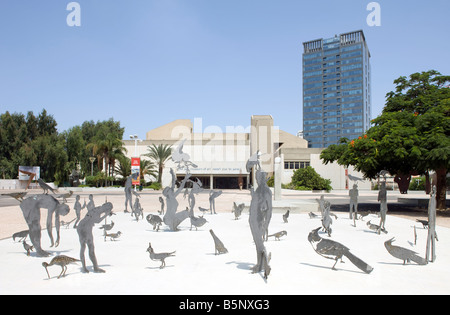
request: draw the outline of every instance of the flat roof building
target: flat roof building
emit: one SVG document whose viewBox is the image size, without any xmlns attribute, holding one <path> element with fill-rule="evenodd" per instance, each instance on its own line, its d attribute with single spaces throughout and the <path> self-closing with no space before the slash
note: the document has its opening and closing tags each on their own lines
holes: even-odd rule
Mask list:
<svg viewBox="0 0 450 315">
<path fill-rule="evenodd" d="M 369 128 L 371 116 L 371 80 L 370 53 L 362 30 L 346 33 L 325 39 L 317 39 L 303 43 L 304 50 L 302 59 L 303 65 L 303 132 L 309 148 L 324 148 L 332 144 L 337 144 L 341 137 L 352 139 L 356 138 Z"/>
</svg>

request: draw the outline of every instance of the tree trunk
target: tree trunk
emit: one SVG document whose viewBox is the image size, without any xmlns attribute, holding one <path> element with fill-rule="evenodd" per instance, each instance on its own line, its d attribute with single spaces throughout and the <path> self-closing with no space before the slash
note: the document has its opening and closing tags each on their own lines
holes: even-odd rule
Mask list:
<svg viewBox="0 0 450 315">
<path fill-rule="evenodd" d="M 438 169 L 436 171 L 436 205 L 437 209 L 441 210 L 445 210 L 446 208 L 446 180 L 447 170 L 445 167 Z"/>
<path fill-rule="evenodd" d="M 409 174 L 405 174 L 399 173 L 395 175 L 394 180 L 398 185 L 400 193 L 403 194 L 407 194 L 407 190 L 408 191 L 411 178 L 411 175 Z"/>
</svg>

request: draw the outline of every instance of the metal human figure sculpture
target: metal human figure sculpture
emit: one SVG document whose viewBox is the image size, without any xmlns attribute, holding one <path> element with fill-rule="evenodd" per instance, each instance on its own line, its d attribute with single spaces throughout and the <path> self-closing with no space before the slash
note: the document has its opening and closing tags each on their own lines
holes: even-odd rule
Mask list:
<svg viewBox="0 0 450 315">
<path fill-rule="evenodd" d="M 266 183 L 267 179 L 267 173 L 260 170 L 256 170 L 256 178 L 258 186 L 257 189 L 253 192 L 249 210 L 249 223 L 254 242 L 256 247 L 257 259 L 257 263 L 252 269 L 252 273 L 258 273 L 264 270 L 264 278 L 267 279 L 271 269 L 269 265 L 270 257 L 264 245 L 264 241 L 267 240 L 268 234 L 268 228 L 272 214 L 272 193 Z"/>
<path fill-rule="evenodd" d="M 358 191 L 358 187 L 356 183 L 353 186 L 353 188 L 349 190 L 350 201 L 349 218 L 354 220 L 354 224 L 356 227 L 355 220 L 357 219 L 358 211 L 358 195 L 359 195 Z"/>
<path fill-rule="evenodd" d="M 73 228 L 76 228 L 79 221 L 80 221 L 81 217 L 81 210 L 85 208 L 86 208 L 86 203 L 84 200 L 84 204 L 82 207 L 80 201 L 80 195 L 78 195 L 77 194 L 76 199 L 73 209 L 74 208 L 76 215 L 76 220 L 74 224 Z"/>
<path fill-rule="evenodd" d="M 177 212 L 178 205 L 177 197 L 184 188 L 186 183 L 190 177 L 190 175 L 188 172 L 185 177 L 180 184 L 179 188 L 176 191 L 176 177 L 173 169 L 170 170 L 172 177 L 172 184 L 163 190 L 163 194 L 166 198 L 166 202 L 167 206 L 166 212 L 163 218 L 163 222 L 173 231 L 178 231 L 178 225 L 184 220 L 189 217 L 189 211 L 187 210 Z"/>
<path fill-rule="evenodd" d="M 428 232 L 426 250 L 426 261 L 434 262 L 436 258 L 435 247 L 435 240 L 437 240 L 437 237 L 435 229 L 436 223 L 436 187 L 437 186 L 433 185 L 430 194 L 430 198 L 428 208 Z M 430 256 L 431 253 L 431 258 Z"/>
<path fill-rule="evenodd" d="M 222 190 L 218 191 L 211 190 L 209 194 L 210 212 L 212 214 L 217 214 L 215 208 L 215 199 L 221 195 L 222 194 Z"/>
<path fill-rule="evenodd" d="M 161 215 L 164 215 L 164 209 L 165 203 L 164 205 L 164 200 L 160 195 L 159 200 L 160 204 L 161 202 L 161 207 L 160 211 L 157 212 Z"/>
<path fill-rule="evenodd" d="M 82 272 L 87 273 L 89 272 L 86 267 L 85 258 L 85 254 L 86 246 L 88 247 L 89 257 L 93 264 L 94 272 L 99 273 L 104 273 L 105 271 L 99 267 L 96 259 L 94 243 L 93 230 L 94 225 L 101 222 L 106 216 L 112 215 L 112 211 L 113 205 L 109 201 L 101 206 L 90 209 L 84 218 L 80 222 L 77 227 L 77 232 L 79 236 L 80 246 L 80 259 L 82 263 Z"/>
<path fill-rule="evenodd" d="M 335 267 L 339 259 L 342 263 L 342 257 L 344 256 L 348 258 L 354 265 L 364 272 L 368 274 L 374 269 L 372 267 L 351 253 L 349 248 L 333 240 L 329 239 L 325 239 L 319 236 L 318 232 L 320 227 L 316 229 L 311 231 L 308 236 L 308 240 L 311 244 L 316 253 L 320 255 L 325 258 L 335 260 L 335 264 L 330 268 L 333 270 L 337 270 Z"/>
<path fill-rule="evenodd" d="M 126 213 L 131 212 L 131 214 L 133 214 L 132 195 L 132 175 L 128 176 L 126 181 L 125 184 L 124 193 L 125 191 L 125 208 L 124 212 Z M 128 211 L 128 204 L 130 205 L 131 211 Z"/>
<path fill-rule="evenodd" d="M 137 197 L 136 199 L 135 197 L 135 202 L 134 206 L 132 210 L 132 215 L 134 215 L 136 219 L 137 223 L 139 220 L 139 216 L 141 216 L 142 220 L 144 216 L 143 213 L 143 209 L 140 203 L 139 197 Z"/>
<path fill-rule="evenodd" d="M 64 216 L 68 214 L 70 210 L 69 206 L 65 204 L 61 204 L 52 196 L 45 194 L 28 197 L 20 205 L 23 215 L 29 228 L 29 237 L 36 251 L 37 256 L 42 257 L 48 256 L 51 254 L 41 249 L 41 229 L 40 222 L 41 214 L 40 209 L 44 208 L 48 209 L 47 221 L 46 224 L 47 230 L 51 243 L 51 247 L 59 245 L 60 239 L 60 216 Z M 53 213 L 55 216 L 55 224 L 57 235 L 56 243 L 54 241 L 52 231 L 53 217 Z"/>
<path fill-rule="evenodd" d="M 316 199 L 316 201 L 317 201 L 319 205 L 319 209 L 321 213 L 321 216 L 324 217 L 325 203 L 324 195 L 322 195 L 321 194 L 320 199 Z"/>
<path fill-rule="evenodd" d="M 380 183 L 380 188 L 378 195 L 378 200 L 380 203 L 380 222 L 379 226 L 380 230 L 385 230 L 385 226 L 386 216 L 388 210 L 387 205 L 387 196 L 386 185 L 386 181 L 384 181 Z"/>
<path fill-rule="evenodd" d="M 88 204 L 86 205 L 86 209 L 89 211 L 95 208 L 95 204 L 93 199 L 93 195 L 91 193 L 88 198 L 89 200 Z"/>
<path fill-rule="evenodd" d="M 327 232 L 328 236 L 331 236 L 332 230 L 331 225 L 333 221 L 332 220 L 330 214 L 330 209 L 331 205 L 329 201 L 324 201 L 324 206 L 322 222 L 323 229 Z"/>
</svg>

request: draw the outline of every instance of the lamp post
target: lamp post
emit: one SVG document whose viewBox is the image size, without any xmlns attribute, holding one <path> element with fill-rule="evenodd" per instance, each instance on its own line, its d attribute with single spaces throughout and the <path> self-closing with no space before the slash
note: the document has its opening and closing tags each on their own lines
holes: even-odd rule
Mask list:
<svg viewBox="0 0 450 315">
<path fill-rule="evenodd" d="M 96 158 L 92 156 L 93 157 L 89 157 L 89 159 L 91 163 L 91 176 L 93 176 L 93 162 L 94 162 Z"/>
</svg>

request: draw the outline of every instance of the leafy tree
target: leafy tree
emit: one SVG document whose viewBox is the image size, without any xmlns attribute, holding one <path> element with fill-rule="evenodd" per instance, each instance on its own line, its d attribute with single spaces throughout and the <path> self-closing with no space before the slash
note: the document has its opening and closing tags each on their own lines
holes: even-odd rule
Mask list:
<svg viewBox="0 0 450 315">
<path fill-rule="evenodd" d="M 371 121 L 373 125 L 362 137 L 350 140 L 343 138 L 340 144 L 330 146 L 321 152 L 321 158 L 325 164 L 335 161 L 342 165 L 353 165 L 355 169 L 362 172 L 368 178 L 375 178 L 380 170 L 386 170 L 394 176 L 402 193 L 406 193 L 412 174 L 426 174 L 432 170 L 436 172 L 437 178 L 437 207 L 445 210 L 446 176 L 449 165 L 450 147 L 450 89 L 448 85 L 450 81 L 450 76 L 443 76 L 439 72 L 432 70 L 431 71 L 411 74 L 409 78 L 401 77 L 394 81 L 396 89 L 386 95 L 386 104 L 380 116 Z"/>
<path fill-rule="evenodd" d="M 314 169 L 313 167 L 309 166 L 304 168 L 297 169 L 294 173 L 292 177 L 291 184 L 295 189 L 302 190 L 324 190 L 329 191 L 332 189 L 330 180 L 322 178 Z"/>
<path fill-rule="evenodd" d="M 147 148 L 149 152 L 145 154 L 144 155 L 154 160 L 156 164 L 158 167 L 158 177 L 157 179 L 159 184 L 162 184 L 162 178 L 164 166 L 166 162 L 170 157 L 172 153 L 171 149 L 171 145 L 163 144 L 155 145 L 157 144 L 153 144 L 147 147 Z"/>
</svg>

